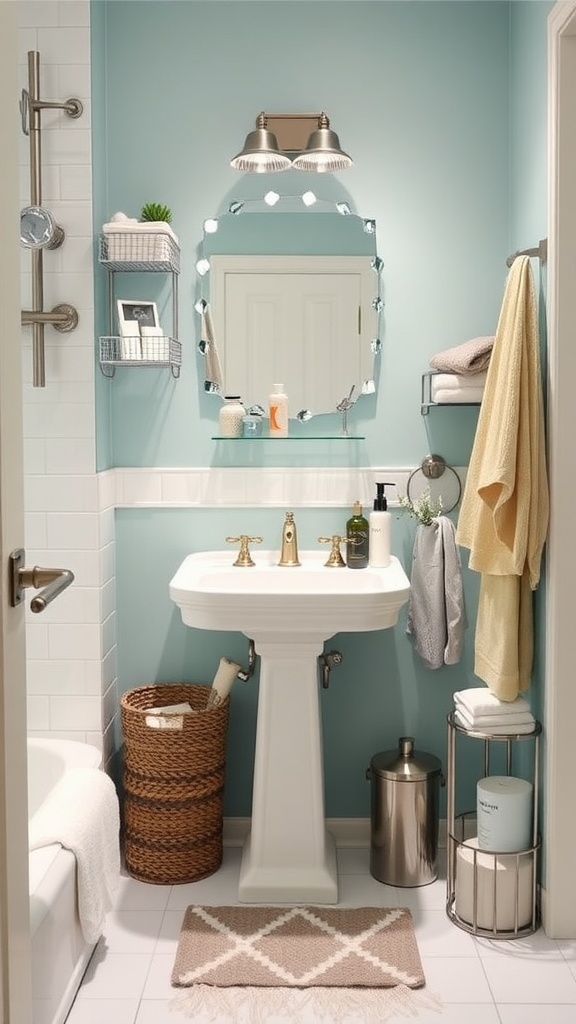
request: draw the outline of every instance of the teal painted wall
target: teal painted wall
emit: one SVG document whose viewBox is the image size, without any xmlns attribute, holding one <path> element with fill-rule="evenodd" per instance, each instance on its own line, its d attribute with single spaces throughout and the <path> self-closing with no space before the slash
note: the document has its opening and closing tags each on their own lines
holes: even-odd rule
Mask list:
<svg viewBox="0 0 576 1024">
<path fill-rule="evenodd" d="M 120 371 L 100 388 L 101 466 L 231 466 L 244 459 L 263 467 L 278 465 L 417 465 L 428 451 L 441 452 L 451 465 L 468 462 L 477 416 L 473 409 L 433 410 L 427 418 L 420 417 L 420 375 L 434 351 L 495 329 L 506 275 L 505 256 L 545 234 L 545 196 L 542 192 L 542 150 L 545 146 L 545 65 L 541 60 L 547 3 L 369 2 L 145 2 L 116 0 L 101 7 L 97 67 L 106 92 L 97 92 L 95 187 L 95 232 L 117 209 L 136 216 L 144 200 L 168 201 L 182 245 L 180 320 L 184 362 L 179 382 L 155 370 Z M 354 155 L 355 167 L 337 177 L 359 213 L 376 219 L 385 300 L 378 394 L 354 408 L 354 422 L 367 440 L 356 446 L 288 443 L 279 452 L 270 441 L 251 450 L 212 442 L 219 402 L 199 392 L 202 375 L 192 303 L 196 285 L 194 268 L 204 220 L 254 184 L 228 166 L 261 108 L 272 110 L 327 110 L 345 148 Z M 329 690 L 322 693 L 328 815 L 367 816 L 370 802 L 364 772 L 374 752 L 395 746 L 399 734 L 414 733 L 419 747 L 445 758 L 445 719 L 454 690 L 473 684 L 473 634 L 478 578 L 464 571 L 470 620 L 465 657 L 458 667 L 424 671 L 405 634 L 405 612 L 395 629 L 374 636 L 339 635 L 332 643 L 345 654 Z M 117 511 L 117 562 L 119 679 L 121 690 L 162 678 L 210 681 L 223 654 L 244 661 L 247 641 L 239 635 L 213 635 L 185 628 L 168 596 L 168 580 L 187 552 L 221 546 L 224 534 L 243 531 L 278 537 L 282 515 L 258 508 L 247 510 Z M 226 814 L 248 815 L 258 680 L 235 686 L 232 705 Z M 300 546 L 312 544 L 319 533 L 343 528 L 347 512 L 298 511 Z M 415 525 L 399 514 L 394 518 L 394 551 L 408 569 Z M 301 190 L 302 175 L 262 176 L 262 189 Z M 477 765 L 465 764 L 470 800 Z M 522 85 L 531 67 L 529 89 Z M 96 283 L 102 301 L 102 276 Z"/>
<path fill-rule="evenodd" d="M 437 350 L 493 330 L 501 299 L 508 242 L 508 8 L 500 3 L 221 2 L 114 2 L 106 4 L 106 53 L 97 66 L 106 81 L 106 177 L 98 181 L 97 228 L 117 210 L 137 216 L 143 202 L 155 197 L 170 203 L 182 248 L 180 321 L 184 363 L 179 383 L 153 370 L 118 372 L 111 388 L 111 460 L 114 465 L 209 465 L 234 459 L 215 450 L 212 440 L 219 402 L 197 391 L 201 360 L 196 350 L 195 261 L 204 219 L 220 211 L 224 202 L 254 187 L 254 180 L 228 167 L 260 109 L 327 110 L 345 148 L 353 152 L 354 167 L 336 177 L 360 214 L 376 219 L 379 256 L 384 260 L 383 284 L 384 310 L 378 396 L 357 406 L 353 418 L 367 438 L 364 456 L 370 464 L 413 465 L 433 446 L 454 465 L 467 462 L 477 417 L 470 409 L 434 414 L 426 424 L 419 415 L 420 375 Z M 299 192 L 308 176 L 293 171 L 257 177 L 263 193 L 273 185 L 278 191 Z M 275 458 L 294 465 L 297 454 Z M 316 175 L 315 190 L 327 188 Z"/>
</svg>

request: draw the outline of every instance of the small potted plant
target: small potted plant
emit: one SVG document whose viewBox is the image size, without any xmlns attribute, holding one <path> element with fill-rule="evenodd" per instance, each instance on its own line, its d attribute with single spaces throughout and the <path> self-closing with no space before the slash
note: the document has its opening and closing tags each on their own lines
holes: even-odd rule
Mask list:
<svg viewBox="0 0 576 1024">
<path fill-rule="evenodd" d="M 172 219 L 172 212 L 169 206 L 156 202 L 147 202 L 142 206 L 138 223 L 138 247 L 140 254 L 139 259 L 150 262 L 170 262 L 174 255 L 174 242 L 178 247 L 178 239 L 170 226 Z"/>
<path fill-rule="evenodd" d="M 172 220 L 172 212 L 169 206 L 160 203 L 152 202 L 147 202 L 142 207 L 140 215 L 140 221 L 147 223 L 163 223 L 169 225 Z"/>
</svg>

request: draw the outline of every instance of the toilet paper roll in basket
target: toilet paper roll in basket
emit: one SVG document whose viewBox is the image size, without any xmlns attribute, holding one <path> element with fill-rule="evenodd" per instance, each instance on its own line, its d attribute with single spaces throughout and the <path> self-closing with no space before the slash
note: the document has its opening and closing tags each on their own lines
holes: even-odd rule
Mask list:
<svg viewBox="0 0 576 1024">
<path fill-rule="evenodd" d="M 529 849 L 532 845 L 533 803 L 533 785 L 525 780 L 510 776 L 491 776 L 480 780 L 477 784 L 477 802 L 478 840 L 480 849 L 501 852 L 510 852 Z"/>
<path fill-rule="evenodd" d="M 533 905 L 533 881 L 534 857 L 532 853 L 495 855 L 481 852 L 478 846 L 478 838 L 473 838 L 458 847 L 456 860 L 455 911 L 459 918 L 479 928 L 501 932 L 511 932 L 526 927 L 532 921 Z M 474 908 L 474 881 L 476 881 L 476 908 Z"/>
</svg>

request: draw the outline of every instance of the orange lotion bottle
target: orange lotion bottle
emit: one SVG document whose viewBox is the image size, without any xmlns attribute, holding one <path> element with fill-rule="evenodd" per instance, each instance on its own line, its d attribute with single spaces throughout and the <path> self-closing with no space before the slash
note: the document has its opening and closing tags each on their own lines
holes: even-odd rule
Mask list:
<svg viewBox="0 0 576 1024">
<path fill-rule="evenodd" d="M 272 393 L 269 397 L 269 436 L 284 437 L 288 435 L 288 398 L 283 389 L 283 384 L 274 384 Z"/>
</svg>

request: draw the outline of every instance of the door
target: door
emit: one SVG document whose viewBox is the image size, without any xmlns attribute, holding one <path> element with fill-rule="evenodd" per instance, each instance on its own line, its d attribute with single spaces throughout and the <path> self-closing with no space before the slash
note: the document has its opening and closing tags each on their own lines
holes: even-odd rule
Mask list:
<svg viewBox="0 0 576 1024">
<path fill-rule="evenodd" d="M 0 110 L 1 168 L 0 209 L 0 549 L 1 597 L 0 620 L 0 974 L 1 1024 L 28 1024 L 32 1020 L 29 910 L 28 897 L 25 652 L 23 606 L 11 608 L 9 598 L 8 558 L 11 551 L 24 544 L 23 499 L 20 319 L 20 268 L 18 226 L 19 196 L 18 161 L 19 143 L 17 53 L 17 3 L 0 3 Z"/>
</svg>

